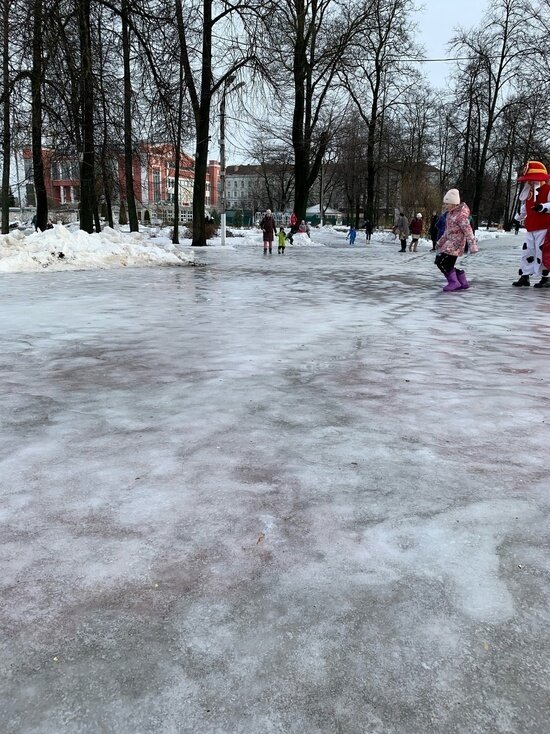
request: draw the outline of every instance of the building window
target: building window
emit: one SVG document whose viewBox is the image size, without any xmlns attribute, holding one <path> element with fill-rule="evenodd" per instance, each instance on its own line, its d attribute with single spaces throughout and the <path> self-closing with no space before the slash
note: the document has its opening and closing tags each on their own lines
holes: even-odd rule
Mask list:
<svg viewBox="0 0 550 734">
<path fill-rule="evenodd" d="M 153 201 L 156 203 L 161 200 L 161 193 L 160 174 L 160 170 L 154 169 L 152 174 L 153 182 Z"/>
</svg>

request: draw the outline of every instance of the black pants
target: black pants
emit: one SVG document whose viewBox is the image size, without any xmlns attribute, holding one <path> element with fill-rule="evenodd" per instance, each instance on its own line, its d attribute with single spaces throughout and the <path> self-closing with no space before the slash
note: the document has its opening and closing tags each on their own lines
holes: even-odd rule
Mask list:
<svg viewBox="0 0 550 734">
<path fill-rule="evenodd" d="M 406 249 L 406 245 L 407 239 L 405 238 L 400 240 L 401 246 L 401 251 L 405 251 Z"/>
<path fill-rule="evenodd" d="M 457 256 L 453 256 L 446 253 L 438 253 L 434 261 L 439 270 L 446 276 L 454 269 L 457 260 Z"/>
</svg>

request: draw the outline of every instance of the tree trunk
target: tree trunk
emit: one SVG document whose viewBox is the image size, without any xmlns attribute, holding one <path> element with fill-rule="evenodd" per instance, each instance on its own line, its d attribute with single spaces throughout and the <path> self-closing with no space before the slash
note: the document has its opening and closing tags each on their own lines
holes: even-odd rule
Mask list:
<svg viewBox="0 0 550 734">
<path fill-rule="evenodd" d="M 133 170 L 132 120 L 132 94 L 130 60 L 130 44 L 128 22 L 128 0 L 123 0 L 121 11 L 122 38 L 123 54 L 124 78 L 124 149 L 125 171 L 125 183 L 128 217 L 131 233 L 139 230 L 134 189 Z"/>
<path fill-rule="evenodd" d="M 31 127 L 31 133 L 33 168 L 33 175 L 36 204 L 36 227 L 44 232 L 48 221 L 48 205 L 44 174 L 44 164 L 42 150 L 42 78 L 43 72 L 42 61 L 43 13 L 42 0 L 34 0 L 33 5 L 32 67 L 31 74 L 31 94 L 32 98 Z"/>
<path fill-rule="evenodd" d="M 366 216 L 374 226 L 376 221 L 375 210 L 375 186 L 377 170 L 377 166 L 375 160 L 375 150 L 377 126 L 380 88 L 381 83 L 382 71 L 377 62 L 375 81 L 373 87 L 373 94 L 372 98 L 370 116 L 368 125 L 367 140 L 366 192 L 367 196 L 366 207 Z"/>
<path fill-rule="evenodd" d="M 10 82 L 9 73 L 9 0 L 3 0 L 3 70 L 2 74 L 3 82 L 4 101 L 3 106 L 3 134 L 2 138 L 3 152 L 2 185 L 2 205 L 1 230 L 3 234 L 8 234 L 9 228 L 10 168 L 11 150 L 10 99 L 9 86 Z"/>
<path fill-rule="evenodd" d="M 95 190 L 94 159 L 94 112 L 93 89 L 92 58 L 90 28 L 90 0 L 78 0 L 79 31 L 81 68 L 80 73 L 82 148 L 80 164 L 80 229 L 92 234 L 94 227 Z"/>
<path fill-rule="evenodd" d="M 193 238 L 192 242 L 193 246 L 206 246 L 205 206 L 206 180 L 209 144 L 208 138 L 209 126 L 209 117 L 210 109 L 205 110 L 202 104 L 201 105 L 203 112 L 197 130 L 198 141 L 197 146 L 194 173 L 195 174 L 193 192 Z"/>
<path fill-rule="evenodd" d="M 308 188 L 309 172 L 309 143 L 305 138 L 304 128 L 306 107 L 305 90 L 306 49 L 305 32 L 305 13 L 304 0 L 296 0 L 296 42 L 294 52 L 293 70 L 295 95 L 293 116 L 292 135 L 295 163 L 295 201 L 294 210 L 299 221 L 305 220 L 309 192 Z"/>
<path fill-rule="evenodd" d="M 183 65 L 180 58 L 180 73 L 179 82 L 178 105 L 175 154 L 174 191 L 174 214 L 172 244 L 179 244 L 179 224 L 180 216 L 179 193 L 180 167 L 182 136 L 183 106 L 184 84 Z M 181 13 L 181 6 L 179 0 L 176 0 L 176 5 Z"/>
<path fill-rule="evenodd" d="M 205 210 L 206 178 L 208 162 L 210 117 L 212 94 L 212 0 L 203 0 L 203 33 L 200 101 L 198 112 L 195 116 L 197 137 L 194 186 L 193 193 L 193 236 L 192 245 L 197 246 L 206 246 Z"/>
</svg>

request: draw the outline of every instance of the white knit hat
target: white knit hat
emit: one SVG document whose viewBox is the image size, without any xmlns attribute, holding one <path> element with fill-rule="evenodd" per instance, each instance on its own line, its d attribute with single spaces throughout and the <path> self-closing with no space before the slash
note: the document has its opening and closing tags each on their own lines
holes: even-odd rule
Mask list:
<svg viewBox="0 0 550 734">
<path fill-rule="evenodd" d="M 416 216 L 416 218 L 421 219 L 422 219 L 422 215 L 421 213 L 417 213 Z"/>
<path fill-rule="evenodd" d="M 458 189 L 450 189 L 443 198 L 443 203 L 447 204 L 456 205 L 460 205 L 460 195 Z"/>
</svg>

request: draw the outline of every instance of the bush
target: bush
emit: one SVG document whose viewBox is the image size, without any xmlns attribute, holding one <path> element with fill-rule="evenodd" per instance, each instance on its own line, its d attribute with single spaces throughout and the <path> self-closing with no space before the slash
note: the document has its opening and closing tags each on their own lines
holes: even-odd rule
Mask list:
<svg viewBox="0 0 550 734">
<path fill-rule="evenodd" d="M 149 210 L 145 210 L 144 213 L 143 218 L 144 224 L 150 225 L 151 223 L 151 219 Z"/>
<path fill-rule="evenodd" d="M 243 220 L 243 216 L 241 211 L 237 210 L 234 214 L 233 221 L 234 226 L 238 229 L 242 228 Z"/>
<path fill-rule="evenodd" d="M 211 239 L 218 234 L 218 227 L 214 221 L 207 221 L 205 225 L 206 235 L 207 240 Z M 191 239 L 193 238 L 193 227 L 192 222 L 189 222 L 185 231 L 184 237 Z"/>
<path fill-rule="evenodd" d="M 214 221 L 208 221 L 205 226 L 206 230 L 206 238 L 207 240 L 212 238 L 218 234 L 218 227 Z"/>
<path fill-rule="evenodd" d="M 128 224 L 128 220 L 125 203 L 126 202 L 122 201 L 120 202 L 119 219 L 119 225 L 126 225 Z"/>
</svg>

